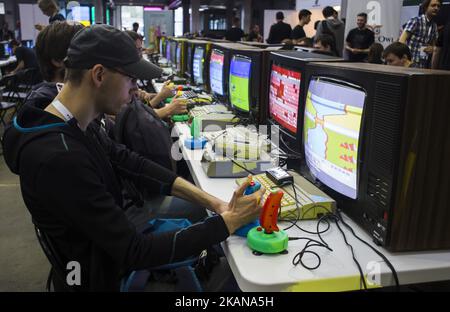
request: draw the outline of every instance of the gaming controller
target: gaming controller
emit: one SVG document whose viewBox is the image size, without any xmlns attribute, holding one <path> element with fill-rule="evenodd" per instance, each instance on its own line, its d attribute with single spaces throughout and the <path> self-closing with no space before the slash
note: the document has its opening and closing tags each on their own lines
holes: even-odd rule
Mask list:
<svg viewBox="0 0 450 312">
<path fill-rule="evenodd" d="M 200 122 L 195 116 L 192 120 L 191 127 L 190 125 L 191 133 L 191 137 L 185 139 L 184 143 L 185 147 L 190 149 L 193 150 L 200 149 L 204 149 L 206 145 L 207 141 L 204 137 L 200 136 Z"/>
<path fill-rule="evenodd" d="M 173 115 L 171 118 L 173 122 L 185 122 L 189 120 L 189 115 L 187 114 L 180 114 L 176 115 Z M 182 89 L 183 91 L 183 86 L 178 86 L 177 89 L 177 96 L 179 97 L 183 94 Z M 172 101 L 172 98 L 171 99 Z"/>
<path fill-rule="evenodd" d="M 283 253 L 287 252 L 288 241 L 288 237 L 286 233 L 278 228 L 277 223 L 278 211 L 280 207 L 282 198 L 284 194 L 280 189 L 272 189 L 264 204 L 262 212 L 259 221 L 261 225 L 251 229 L 247 235 L 247 244 L 257 255 L 264 254 L 270 254 Z"/>
<path fill-rule="evenodd" d="M 243 237 L 247 237 L 248 232 L 253 228 L 258 226 L 260 225 L 259 220 L 256 220 L 252 222 L 247 224 L 235 231 L 235 235 Z M 261 188 L 261 184 L 259 182 L 255 181 L 250 177 L 249 178 L 250 185 L 245 189 L 244 194 L 245 195 L 247 196 L 252 194 L 256 192 Z"/>
</svg>

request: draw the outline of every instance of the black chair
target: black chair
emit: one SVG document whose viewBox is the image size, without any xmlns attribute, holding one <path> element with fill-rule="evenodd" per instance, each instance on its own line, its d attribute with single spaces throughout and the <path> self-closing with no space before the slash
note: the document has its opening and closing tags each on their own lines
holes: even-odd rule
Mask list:
<svg viewBox="0 0 450 312">
<path fill-rule="evenodd" d="M 45 254 L 51 265 L 51 267 L 47 281 L 46 286 L 46 291 L 51 291 L 51 285 L 53 280 L 57 279 L 59 285 L 66 285 L 66 279 L 65 266 L 62 260 L 50 238 L 45 232 L 41 231 L 35 223 L 35 229 L 36 235 L 41 246 Z M 71 287 L 66 287 L 65 291 L 72 291 Z"/>
<path fill-rule="evenodd" d="M 39 69 L 35 68 L 28 68 L 17 73 L 17 96 L 18 100 L 17 109 L 18 111 L 25 102 L 32 90 L 33 86 L 42 81 L 41 76 Z"/>
<path fill-rule="evenodd" d="M 18 82 L 18 78 L 16 74 L 11 75 L 6 75 L 2 78 L 0 83 L 3 87 L 2 95 L 0 105 L 0 124 L 3 124 L 3 126 L 6 126 L 5 118 L 9 110 L 13 110 L 13 116 L 17 111 L 17 107 L 20 100 L 18 94 L 17 88 Z"/>
<path fill-rule="evenodd" d="M 131 271 L 123 278 L 120 289 L 121 292 L 140 292 L 144 291 L 151 271 L 162 271 L 173 270 L 180 282 L 177 287 L 177 291 L 192 291 L 197 292 L 202 291 L 202 287 L 197 277 L 194 269 L 194 265 L 197 259 L 195 258 L 191 258 L 180 262 L 155 267 L 147 270 Z M 67 286 L 65 264 L 54 245 L 50 237 L 35 224 L 35 231 L 40 245 L 51 265 L 51 267 L 46 285 L 46 290 L 50 292 L 52 283 L 56 280 L 58 284 L 65 291 L 72 292 L 75 290 Z"/>
</svg>

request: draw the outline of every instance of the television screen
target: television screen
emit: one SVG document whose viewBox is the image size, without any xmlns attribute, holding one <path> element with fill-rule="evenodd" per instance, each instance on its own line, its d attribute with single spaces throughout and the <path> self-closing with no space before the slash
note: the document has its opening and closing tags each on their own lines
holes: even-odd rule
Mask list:
<svg viewBox="0 0 450 312">
<path fill-rule="evenodd" d="M 250 82 L 251 67 L 252 63 L 250 58 L 234 55 L 231 61 L 230 65 L 229 84 L 230 104 L 234 107 L 240 110 L 245 112 L 249 112 L 250 110 L 249 100 L 250 96 L 249 88 Z"/>
<path fill-rule="evenodd" d="M 198 45 L 195 49 L 194 53 L 193 62 L 193 75 L 194 83 L 198 85 L 200 85 L 204 83 L 203 75 L 204 69 L 203 70 L 204 62 L 204 53 L 205 51 L 203 47 L 199 46 Z"/>
<path fill-rule="evenodd" d="M 211 53 L 210 62 L 210 85 L 212 92 L 213 92 L 222 96 L 224 95 L 223 79 L 224 61 L 224 55 L 221 51 L 217 50 L 213 50 Z"/>
<path fill-rule="evenodd" d="M 358 162 L 358 150 L 362 116 L 366 95 L 364 91 L 357 87 L 335 80 L 315 77 L 310 81 L 306 102 L 304 128 L 304 142 L 306 162 L 313 176 L 332 189 L 355 200 L 358 192 L 357 183 L 357 177 L 359 169 Z"/>
<path fill-rule="evenodd" d="M 9 56 L 13 55 L 12 49 L 9 43 L 7 42 L 5 42 L 4 45 L 4 56 L 7 57 L 11 57 Z"/>
<path fill-rule="evenodd" d="M 171 45 L 172 45 L 170 41 L 166 41 L 166 55 L 165 55 L 168 62 L 172 61 L 171 60 Z"/>
<path fill-rule="evenodd" d="M 269 101 L 270 117 L 284 128 L 295 134 L 297 133 L 298 110 L 299 106 L 300 94 L 301 72 L 293 70 L 277 65 L 273 64 L 271 70 Z"/>
<path fill-rule="evenodd" d="M 176 68 L 178 72 L 181 71 L 181 62 L 182 44 L 180 43 L 178 43 L 176 51 Z"/>
</svg>

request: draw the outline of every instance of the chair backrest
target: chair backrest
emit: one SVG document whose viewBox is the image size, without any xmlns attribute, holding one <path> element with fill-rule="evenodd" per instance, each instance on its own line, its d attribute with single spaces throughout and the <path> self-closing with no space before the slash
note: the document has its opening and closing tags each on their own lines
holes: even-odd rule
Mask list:
<svg viewBox="0 0 450 312">
<path fill-rule="evenodd" d="M 36 235 L 41 246 L 44 252 L 52 267 L 49 278 L 50 280 L 52 273 L 53 273 L 57 279 L 61 282 L 60 285 L 66 285 L 65 272 L 65 267 L 61 258 L 59 254 L 50 237 L 44 232 L 35 224 L 35 229 Z M 71 287 L 66 287 L 67 291 L 71 291 Z M 47 289 L 50 290 L 48 282 L 47 284 Z"/>
</svg>

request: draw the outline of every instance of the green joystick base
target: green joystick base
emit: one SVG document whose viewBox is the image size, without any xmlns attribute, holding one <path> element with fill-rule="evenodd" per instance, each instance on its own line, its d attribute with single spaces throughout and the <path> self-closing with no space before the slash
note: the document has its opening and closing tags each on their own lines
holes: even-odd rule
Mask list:
<svg viewBox="0 0 450 312">
<path fill-rule="evenodd" d="M 173 115 L 171 119 L 172 119 L 173 122 L 185 122 L 189 120 L 190 119 L 188 114 L 183 114 L 181 115 Z"/>
<path fill-rule="evenodd" d="M 250 248 L 254 251 L 264 254 L 273 254 L 282 253 L 286 251 L 288 246 L 288 235 L 282 230 L 270 234 L 266 234 L 262 227 L 256 227 L 251 229 L 247 235 L 247 243 Z"/>
</svg>

